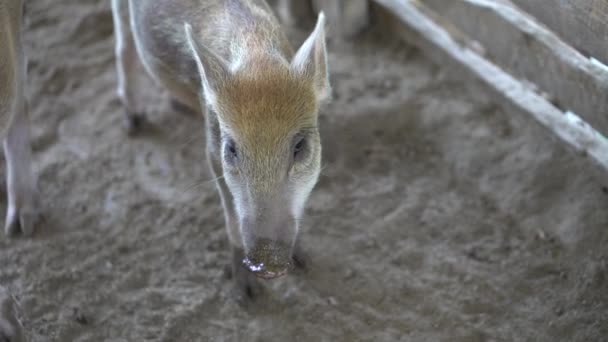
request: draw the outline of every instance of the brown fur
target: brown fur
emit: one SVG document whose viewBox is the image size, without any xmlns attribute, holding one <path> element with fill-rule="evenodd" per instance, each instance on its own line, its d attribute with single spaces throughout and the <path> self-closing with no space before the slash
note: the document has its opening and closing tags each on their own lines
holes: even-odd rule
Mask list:
<svg viewBox="0 0 608 342">
<path fill-rule="evenodd" d="M 138 54 L 149 73 L 167 87 L 174 97 L 207 113 L 207 148 L 209 163 L 215 176 L 225 212 L 228 231 L 233 247 L 244 250 L 251 270 L 265 277 L 275 277 L 283 274 L 290 263 L 291 252 L 298 230 L 298 224 L 306 200 L 318 178 L 320 170 L 321 147 L 317 126 L 318 104 L 329 92 L 326 63 L 325 38 L 323 28 L 324 16 L 320 15 L 316 30 L 298 52 L 294 52 L 272 11 L 264 0 L 130 0 L 131 19 Z M 302 154 L 297 146 L 304 146 Z M 114 0 L 114 9 L 120 5 Z"/>
<path fill-rule="evenodd" d="M 185 0 L 168 1 L 164 0 L 132 0 L 132 16 L 136 23 L 136 28 L 142 40 L 138 47 L 150 61 L 173 71 L 172 76 L 179 81 L 188 83 L 195 88 L 200 87 L 200 82 L 193 58 L 183 59 L 183 57 L 191 55 L 184 33 L 183 22 L 191 24 L 195 35 L 200 42 L 230 64 L 237 58 L 235 48 L 242 48 L 251 51 L 257 50 L 264 53 L 273 51 L 282 57 L 289 59 L 293 54 L 293 50 L 271 10 L 264 1 L 216 0 L 201 1 Z"/>
<path fill-rule="evenodd" d="M 269 59 L 250 60 L 250 66 L 246 66 L 224 85 L 218 92 L 218 113 L 221 121 L 226 123 L 232 130 L 239 133 L 235 138 L 240 140 L 242 146 L 253 149 L 252 152 L 261 157 L 262 154 L 271 154 L 270 150 L 277 147 L 281 141 L 291 138 L 290 133 L 316 127 L 317 116 L 316 99 L 312 84 L 305 82 L 285 65 Z"/>
</svg>

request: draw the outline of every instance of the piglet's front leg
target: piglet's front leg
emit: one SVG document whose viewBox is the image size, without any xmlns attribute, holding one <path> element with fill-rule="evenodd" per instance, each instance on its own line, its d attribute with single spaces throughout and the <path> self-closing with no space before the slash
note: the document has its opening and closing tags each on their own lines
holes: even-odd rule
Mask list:
<svg viewBox="0 0 608 342">
<path fill-rule="evenodd" d="M 112 10 L 115 33 L 115 49 L 118 84 L 117 92 L 121 102 L 125 108 L 125 126 L 129 135 L 134 135 L 138 133 L 144 121 L 144 114 L 139 112 L 135 108 L 135 92 L 136 80 L 137 54 L 129 21 L 128 2 L 123 0 L 112 0 Z"/>
<path fill-rule="evenodd" d="M 21 233 L 27 236 L 32 234 L 35 226 L 39 220 L 40 216 L 38 195 L 36 184 L 36 179 L 32 170 L 30 137 L 29 128 L 29 117 L 27 107 L 27 103 L 23 102 L 18 110 L 9 126 L 4 142 L 4 148 L 7 167 L 6 175 L 7 181 L 8 206 L 6 215 L 5 230 L 6 234 L 10 236 Z"/>
</svg>

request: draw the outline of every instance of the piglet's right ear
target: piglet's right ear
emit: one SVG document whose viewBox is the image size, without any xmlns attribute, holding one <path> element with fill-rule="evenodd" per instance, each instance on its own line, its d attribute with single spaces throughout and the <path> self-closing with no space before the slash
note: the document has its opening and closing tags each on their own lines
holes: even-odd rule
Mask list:
<svg viewBox="0 0 608 342">
<path fill-rule="evenodd" d="M 327 53 L 325 37 L 325 16 L 322 11 L 318 17 L 317 23 L 314 30 L 297 52 L 291 64 L 292 68 L 302 75 L 312 80 L 319 100 L 324 100 L 330 97 L 331 93 L 331 88 L 329 80 Z"/>
<path fill-rule="evenodd" d="M 195 38 L 191 25 L 187 23 L 184 23 L 184 28 L 187 41 L 197 65 L 200 77 L 202 81 L 205 99 L 210 104 L 215 104 L 216 95 L 219 88 L 229 78 L 231 74 L 227 64 L 220 56 L 218 56 Z"/>
</svg>

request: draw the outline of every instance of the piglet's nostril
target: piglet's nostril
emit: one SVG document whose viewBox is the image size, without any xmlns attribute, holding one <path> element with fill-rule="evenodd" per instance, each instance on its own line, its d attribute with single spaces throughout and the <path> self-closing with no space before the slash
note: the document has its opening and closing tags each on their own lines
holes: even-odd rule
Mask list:
<svg viewBox="0 0 608 342">
<path fill-rule="evenodd" d="M 291 265 L 291 247 L 284 243 L 268 239 L 258 239 L 247 253 L 243 263 L 249 271 L 253 272 L 257 276 L 261 278 L 268 279 L 276 278 L 286 274 Z"/>
</svg>

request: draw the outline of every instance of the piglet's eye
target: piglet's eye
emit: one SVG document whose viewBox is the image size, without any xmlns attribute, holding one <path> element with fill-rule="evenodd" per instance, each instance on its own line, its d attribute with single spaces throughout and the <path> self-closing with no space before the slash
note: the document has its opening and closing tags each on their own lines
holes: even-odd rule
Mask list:
<svg viewBox="0 0 608 342">
<path fill-rule="evenodd" d="M 293 153 L 294 159 L 298 159 L 304 151 L 306 147 L 306 139 L 303 137 L 298 137 L 296 141 L 295 142 L 293 149 Z"/>
<path fill-rule="evenodd" d="M 230 164 L 233 164 L 238 160 L 239 156 L 238 150 L 236 144 L 232 139 L 228 139 L 224 144 L 223 152 L 225 161 Z"/>
</svg>

